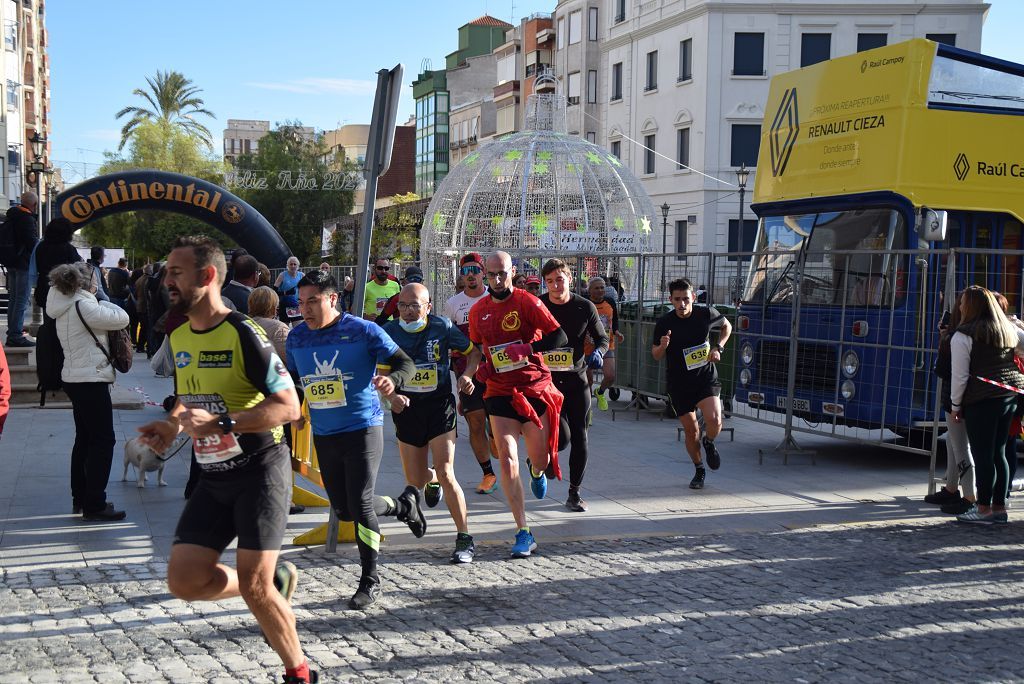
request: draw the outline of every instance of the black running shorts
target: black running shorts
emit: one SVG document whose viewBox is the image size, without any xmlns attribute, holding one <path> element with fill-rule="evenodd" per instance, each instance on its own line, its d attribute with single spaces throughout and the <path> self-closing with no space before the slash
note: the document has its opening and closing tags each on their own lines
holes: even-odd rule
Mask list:
<svg viewBox="0 0 1024 684">
<path fill-rule="evenodd" d="M 278 453 L 263 454 L 263 465 L 239 471 L 230 471 L 223 473 L 203 473 L 186 504 L 175 531 L 174 543 L 197 545 L 223 552 L 234 538 L 238 537 L 238 548 L 261 551 L 280 549 L 287 524 L 291 489 L 291 467 L 288 449 L 282 444 L 271 448 Z"/>
<path fill-rule="evenodd" d="M 672 407 L 678 416 L 695 411 L 699 402 L 711 396 L 719 396 L 721 391 L 721 384 L 716 380 L 712 382 L 693 384 L 686 386 L 669 386 L 668 391 Z"/>
<path fill-rule="evenodd" d="M 474 392 L 468 395 L 460 391 L 459 395 L 462 405 L 463 414 L 485 409 L 484 398 L 484 393 L 486 389 L 486 383 L 474 379 Z"/>
<path fill-rule="evenodd" d="M 412 403 L 400 413 L 391 412 L 398 440 L 413 447 L 424 447 L 435 438 L 455 430 L 457 418 L 455 401 L 453 394 L 449 393 L 441 397 L 412 398 Z"/>
<path fill-rule="evenodd" d="M 517 413 L 512 404 L 512 396 L 495 396 L 485 400 L 485 406 L 488 416 L 496 416 L 509 418 L 517 420 L 521 423 L 529 422 L 529 419 Z M 534 409 L 538 416 L 543 416 L 547 410 L 547 406 L 542 400 L 532 397 L 526 397 L 529 403 Z"/>
</svg>

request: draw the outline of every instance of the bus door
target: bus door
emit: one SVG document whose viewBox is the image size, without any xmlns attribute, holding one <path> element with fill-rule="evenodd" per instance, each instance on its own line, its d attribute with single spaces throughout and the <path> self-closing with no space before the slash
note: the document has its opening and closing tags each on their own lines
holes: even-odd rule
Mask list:
<svg viewBox="0 0 1024 684">
<path fill-rule="evenodd" d="M 997 252 L 995 268 L 996 276 L 995 289 L 1003 294 L 1009 302 L 1009 314 L 1021 315 L 1021 304 L 1024 299 L 1024 282 L 1022 282 L 1022 259 L 1020 254 Z M 1003 215 L 1000 222 L 1000 234 L 997 243 L 1005 250 L 1009 252 L 1022 249 L 1022 227 L 1020 221 L 1010 216 Z"/>
</svg>

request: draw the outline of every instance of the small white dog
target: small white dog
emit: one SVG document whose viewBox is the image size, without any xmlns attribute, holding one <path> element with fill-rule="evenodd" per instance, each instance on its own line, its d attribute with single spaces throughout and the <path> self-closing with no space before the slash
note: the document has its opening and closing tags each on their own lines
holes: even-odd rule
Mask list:
<svg viewBox="0 0 1024 684">
<path fill-rule="evenodd" d="M 155 470 L 158 474 L 158 486 L 168 486 L 163 476 L 166 460 L 161 460 L 156 452 L 137 438 L 134 438 L 125 443 L 124 470 L 122 481 L 127 481 L 127 476 L 129 465 L 133 465 L 137 472 L 137 488 L 145 488 L 146 474 Z M 167 449 L 170 453 L 174 453 L 171 449 Z"/>
</svg>

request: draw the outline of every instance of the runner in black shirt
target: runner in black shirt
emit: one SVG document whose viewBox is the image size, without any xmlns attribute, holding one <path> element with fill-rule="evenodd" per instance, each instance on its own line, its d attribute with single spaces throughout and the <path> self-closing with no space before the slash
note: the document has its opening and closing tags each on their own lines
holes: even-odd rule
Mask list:
<svg viewBox="0 0 1024 684">
<path fill-rule="evenodd" d="M 563 414 L 569 426 L 570 440 L 570 484 L 566 507 L 571 511 L 582 512 L 587 510 L 587 505 L 580 497 L 579 492 L 588 459 L 587 428 L 589 424 L 591 406 L 589 384 L 586 375 L 587 368 L 600 369 L 604 353 L 608 350 L 609 339 L 592 302 L 571 292 L 572 276 L 568 266 L 561 259 L 551 259 L 544 265 L 542 272 L 548 291 L 540 297 L 568 337 L 568 347 L 545 352 L 543 356 L 556 387 L 564 395 Z M 594 342 L 595 349 L 584 359 L 584 341 L 588 334 Z"/>
<path fill-rule="evenodd" d="M 686 448 L 696 468 L 696 473 L 690 484 L 691 489 L 703 489 L 706 472 L 701 457 L 700 447 L 702 442 L 707 456 L 707 464 L 713 471 L 720 467 L 720 457 L 713 441 L 722 429 L 722 414 L 719 399 L 720 385 L 714 364 L 721 360 L 721 352 L 731 333 L 731 324 L 712 306 L 694 305 L 695 293 L 693 285 L 687 279 L 678 279 L 669 283 L 670 295 L 674 310 L 661 317 L 655 324 L 652 354 L 657 361 L 667 357 L 666 369 L 669 398 L 686 434 Z M 721 326 L 719 344 L 713 347 L 709 344 L 709 334 L 712 329 Z M 701 409 L 705 426 L 705 433 L 701 438 L 695 411 Z"/>
</svg>

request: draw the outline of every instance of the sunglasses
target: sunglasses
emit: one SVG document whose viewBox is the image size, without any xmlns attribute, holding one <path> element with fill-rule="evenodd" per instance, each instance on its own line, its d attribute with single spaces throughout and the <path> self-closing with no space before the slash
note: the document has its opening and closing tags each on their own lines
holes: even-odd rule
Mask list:
<svg viewBox="0 0 1024 684">
<path fill-rule="evenodd" d="M 461 274 L 464 275 L 474 274 L 478 274 L 482 272 L 482 268 L 479 266 L 472 265 L 468 266 L 463 266 L 461 269 Z"/>
<path fill-rule="evenodd" d="M 376 266 L 377 271 L 378 270 L 385 271 L 389 271 L 391 267 L 389 266 Z"/>
</svg>

